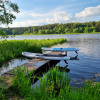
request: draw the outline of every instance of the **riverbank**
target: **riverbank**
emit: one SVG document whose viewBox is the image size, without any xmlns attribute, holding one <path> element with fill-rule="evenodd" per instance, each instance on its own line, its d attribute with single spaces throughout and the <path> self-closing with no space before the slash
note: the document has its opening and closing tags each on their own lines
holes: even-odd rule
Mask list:
<svg viewBox="0 0 100 100">
<path fill-rule="evenodd" d="M 2 100 L 11 99 L 15 100 L 17 99 L 34 100 L 66 100 L 66 99 L 71 100 L 99 100 L 100 96 L 99 94 L 100 90 L 100 83 L 95 83 L 91 81 L 87 82 L 85 82 L 84 87 L 77 88 L 75 87 L 71 87 L 70 84 L 70 80 L 71 78 L 65 72 L 61 72 L 59 71 L 58 66 L 50 70 L 49 71 L 46 75 L 43 75 L 43 78 L 40 78 L 40 84 L 39 86 L 35 85 L 34 88 L 30 82 L 32 81 L 32 80 L 29 80 L 33 78 L 33 81 L 35 76 L 31 77 L 31 74 L 31 73 L 24 69 L 26 68 L 22 67 L 24 68 L 18 67 L 19 68 L 15 71 L 15 75 L 13 80 L 12 81 L 12 85 L 11 87 L 7 89 L 2 89 L 1 87 L 0 94 L 0 99 Z M 30 74 L 26 77 L 25 78 L 26 73 Z"/>
<path fill-rule="evenodd" d="M 32 52 L 37 53 L 41 53 L 42 52 L 41 47 L 49 47 L 57 44 L 66 42 L 66 39 L 60 38 L 62 39 L 53 39 L 49 40 L 51 39 L 44 40 L 46 39 L 38 40 L 12 40 L 8 41 L 6 40 L 0 41 L 0 64 L 1 64 L 6 61 L 14 58 L 22 56 L 21 52 L 22 53 L 24 51 Z"/>
<path fill-rule="evenodd" d="M 17 36 L 21 36 L 34 35 L 65 35 L 78 34 L 100 34 L 100 32 L 94 32 L 96 33 L 93 32 L 91 33 L 70 33 L 58 34 L 30 34 L 32 33 L 28 34 L 26 34 L 14 35 Z M 13 35 L 9 35 L 7 36 L 11 36 Z"/>
</svg>

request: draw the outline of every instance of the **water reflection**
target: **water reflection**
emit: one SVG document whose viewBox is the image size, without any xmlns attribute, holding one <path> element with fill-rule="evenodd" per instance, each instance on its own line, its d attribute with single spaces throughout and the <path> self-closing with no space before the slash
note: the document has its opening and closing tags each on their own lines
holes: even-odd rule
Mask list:
<svg viewBox="0 0 100 100">
<path fill-rule="evenodd" d="M 13 38 L 8 38 L 8 40 L 14 39 L 18 40 L 27 39 L 44 39 L 51 38 L 49 39 L 56 38 L 65 38 L 69 41 L 68 42 L 60 45 L 60 44 L 52 47 L 69 48 L 67 47 L 72 48 L 76 48 L 80 50 L 78 54 L 78 56 L 79 60 L 70 60 L 69 59 L 67 68 L 71 71 L 69 71 L 69 75 L 70 75 L 73 82 L 80 81 L 86 79 L 92 79 L 92 77 L 96 77 L 95 80 L 96 81 L 100 81 L 99 74 L 100 76 L 100 52 L 99 54 L 100 50 L 100 34 L 79 34 L 75 35 L 76 34 L 72 35 L 44 35 L 40 36 L 42 35 L 26 36 L 17 36 Z M 68 56 L 75 57 L 76 55 L 76 53 L 74 52 L 68 52 Z M 10 67 L 2 67 L 2 69 L 9 70 L 9 68 L 13 68 L 16 64 L 14 66 L 14 62 Z M 57 65 L 59 65 L 60 63 L 61 67 L 65 67 L 66 65 L 62 62 L 61 62 Z M 17 64 L 21 64 L 20 65 L 24 63 L 24 59 L 23 61 L 16 61 L 20 63 Z M 0 74 L 4 72 L 5 71 L 0 71 Z M 27 60 L 29 59 L 25 60 L 25 61 L 29 61 Z"/>
<path fill-rule="evenodd" d="M 29 61 L 29 59 L 25 58 L 18 58 L 16 59 L 10 60 L 10 61 L 3 64 L 0 68 L 0 76 L 4 73 L 14 68 L 15 67 L 19 66 Z"/>
<path fill-rule="evenodd" d="M 68 67 L 70 70 L 69 76 L 70 75 L 72 79 L 73 80 L 77 80 L 92 79 L 91 77 L 92 77 L 96 76 L 95 79 L 95 81 L 100 81 L 100 76 L 97 76 L 95 75 L 98 74 L 100 75 L 100 52 L 99 54 L 100 50 L 100 34 L 89 34 L 85 35 L 76 35 L 75 37 L 73 36 L 71 40 L 71 36 L 69 37 L 68 38 L 69 41 L 68 42 L 61 45 L 57 45 L 53 47 L 58 47 L 62 48 L 64 47 L 68 48 L 66 47 L 73 48 L 78 48 L 80 50 L 78 56 L 79 60 L 69 60 L 68 63 Z M 75 55 L 74 52 L 68 52 L 68 56 L 72 56 Z M 76 37 L 77 36 L 79 37 Z"/>
</svg>

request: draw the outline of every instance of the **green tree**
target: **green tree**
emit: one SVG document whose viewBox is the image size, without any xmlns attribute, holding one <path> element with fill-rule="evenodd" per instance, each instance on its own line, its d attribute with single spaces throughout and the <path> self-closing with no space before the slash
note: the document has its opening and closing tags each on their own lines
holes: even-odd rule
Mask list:
<svg viewBox="0 0 100 100">
<path fill-rule="evenodd" d="M 30 33 L 30 29 L 28 27 L 27 33 L 29 34 Z"/>
<path fill-rule="evenodd" d="M 73 33 L 79 33 L 79 29 L 78 28 L 74 28 L 76 29 L 73 29 Z"/>
<path fill-rule="evenodd" d="M 95 27 L 93 27 L 93 32 L 97 32 L 97 28 Z"/>
<path fill-rule="evenodd" d="M 15 16 L 12 12 L 14 12 L 18 13 L 19 11 L 18 5 L 14 3 L 13 3 L 9 0 L 0 0 L 0 24 L 7 24 L 7 26 L 10 22 L 11 24 L 13 20 L 17 18 Z"/>
<path fill-rule="evenodd" d="M 52 34 L 56 34 L 56 31 L 54 30 L 50 30 L 51 35 Z"/>
<path fill-rule="evenodd" d="M 100 32 L 100 21 L 98 22 L 97 22 L 95 26 L 96 26 L 98 32 Z"/>
<path fill-rule="evenodd" d="M 79 33 L 84 33 L 84 28 L 83 27 L 79 27 Z"/>
<path fill-rule="evenodd" d="M 59 27 L 58 32 L 58 34 L 65 33 L 64 29 L 61 27 Z"/>
<path fill-rule="evenodd" d="M 45 30 L 45 34 L 50 34 L 50 30 Z"/>
<path fill-rule="evenodd" d="M 7 31 L 2 31 L 2 29 L 0 29 L 0 33 L 1 39 L 4 38 L 6 38 L 7 37 L 6 32 Z"/>
<path fill-rule="evenodd" d="M 32 29 L 32 33 L 35 34 L 37 34 L 37 32 L 34 26 Z"/>
<path fill-rule="evenodd" d="M 92 27 L 85 27 L 85 28 L 84 32 L 87 33 L 89 33 L 93 31 Z"/>
<path fill-rule="evenodd" d="M 71 29 L 70 28 L 66 28 L 65 31 L 65 33 L 71 33 Z"/>
<path fill-rule="evenodd" d="M 45 31 L 40 29 L 38 32 L 38 34 L 45 34 Z"/>
</svg>

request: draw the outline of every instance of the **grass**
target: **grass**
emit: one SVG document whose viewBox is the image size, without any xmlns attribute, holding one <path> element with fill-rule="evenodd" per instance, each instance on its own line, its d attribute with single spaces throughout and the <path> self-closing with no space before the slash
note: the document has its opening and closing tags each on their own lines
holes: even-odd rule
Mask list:
<svg viewBox="0 0 100 100">
<path fill-rule="evenodd" d="M 62 34 L 64 33 L 60 34 L 35 34 L 29 33 L 31 34 L 26 34 L 14 35 L 17 36 L 21 36 L 34 35 L 65 35 L 69 34 L 67 35 L 71 34 L 69 35 L 74 34 L 99 34 L 100 32 L 91 32 L 89 33 L 66 33 Z M 11 36 L 13 35 L 9 35 L 7 36 Z"/>
<path fill-rule="evenodd" d="M 15 88 L 14 89 L 16 92 L 17 93 L 22 97 L 24 97 L 25 95 L 25 97 L 29 95 L 30 94 L 32 89 L 31 88 L 30 80 L 31 82 L 30 78 L 31 74 L 24 66 L 23 68 L 19 67 L 18 67 L 16 72 L 15 70 L 15 76 L 12 82 L 13 85 L 11 86 Z M 27 73 L 27 77 L 26 75 Z"/>
<path fill-rule="evenodd" d="M 29 72 L 23 68 L 19 67 L 16 71 L 15 73 L 15 77 L 14 78 L 12 87 L 9 89 L 12 90 L 13 94 L 17 94 L 17 99 L 19 95 L 20 100 L 21 99 L 28 100 L 99 100 L 100 98 L 100 83 L 93 85 L 93 82 L 87 83 L 85 83 L 84 87 L 80 88 L 74 88 L 70 86 L 70 77 L 64 72 L 60 72 L 57 67 L 54 68 L 50 70 L 49 71 L 46 75 L 43 75 L 43 78 L 40 78 L 40 86 L 38 86 L 36 85 L 33 89 L 31 82 L 30 84 L 31 73 L 29 74 Z M 2 93 L 1 91 L 1 95 L 4 97 L 3 91 Z M 26 73 L 30 75 L 26 76 L 28 77 L 25 77 Z M 7 97 L 6 93 L 5 96 L 6 97 Z"/>
<path fill-rule="evenodd" d="M 100 32 L 92 32 L 88 33 L 64 33 L 67 34 L 71 34 L 69 35 L 74 34 L 100 34 Z"/>
<path fill-rule="evenodd" d="M 0 41 L 0 64 L 1 64 L 6 61 L 14 58 L 20 56 L 22 56 L 21 52 L 22 53 L 24 51 L 33 52 L 38 53 L 36 52 L 41 52 L 41 50 L 42 52 L 41 47 L 50 47 L 50 46 L 65 42 L 66 42 L 66 39 L 61 39 L 63 38 L 59 39 L 53 39 L 49 40 L 51 39 L 44 40 L 46 39 L 40 40 L 12 40 L 8 41 L 6 40 Z"/>
<path fill-rule="evenodd" d="M 4 100 L 4 97 L 3 90 L 0 86 L 0 100 Z"/>
</svg>

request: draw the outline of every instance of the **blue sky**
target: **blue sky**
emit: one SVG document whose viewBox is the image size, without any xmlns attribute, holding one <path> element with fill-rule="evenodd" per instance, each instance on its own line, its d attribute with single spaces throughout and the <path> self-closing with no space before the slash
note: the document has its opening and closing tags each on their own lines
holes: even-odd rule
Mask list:
<svg viewBox="0 0 100 100">
<path fill-rule="evenodd" d="M 55 23 L 60 23 L 77 22 L 81 22 L 96 21 L 100 21 L 100 0 L 11 0 L 12 2 L 17 3 L 19 7 L 20 13 L 16 14 L 16 20 L 14 20 L 13 24 L 8 25 L 11 27 L 21 27 L 32 26 L 43 25 Z"/>
</svg>

